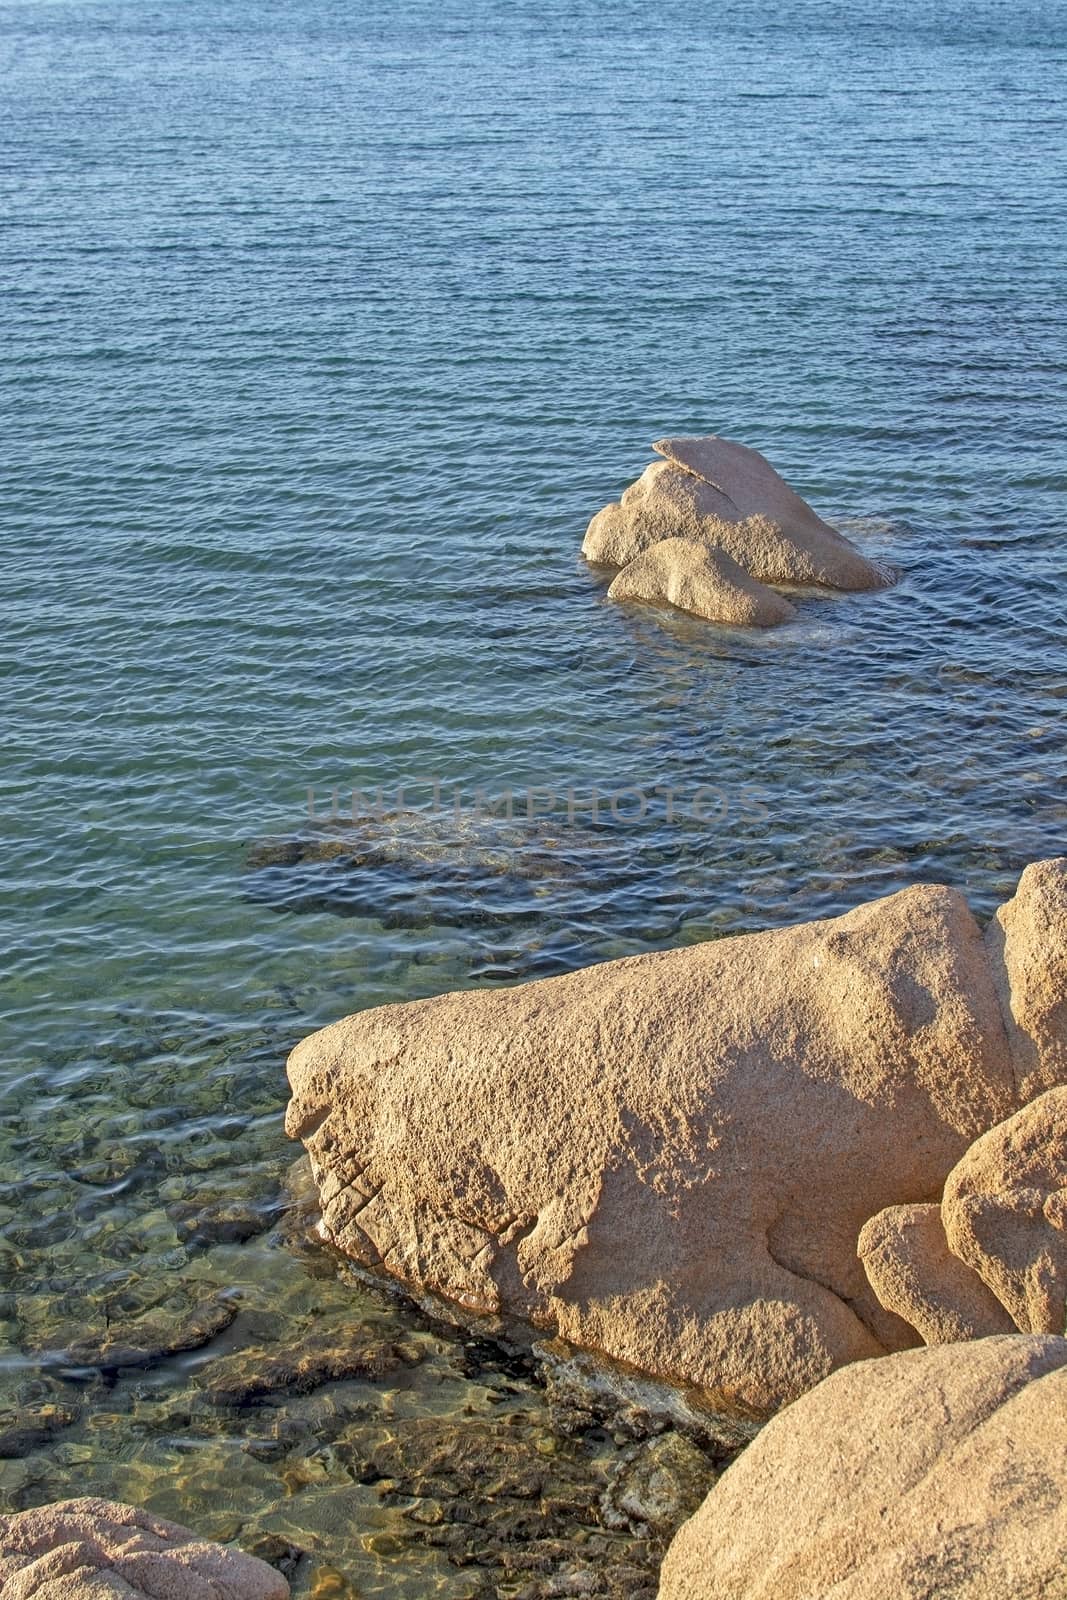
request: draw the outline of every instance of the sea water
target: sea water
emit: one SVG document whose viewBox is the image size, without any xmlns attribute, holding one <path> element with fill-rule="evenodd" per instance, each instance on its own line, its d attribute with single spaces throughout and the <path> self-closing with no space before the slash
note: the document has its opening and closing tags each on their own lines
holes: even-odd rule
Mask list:
<svg viewBox="0 0 1067 1600">
<path fill-rule="evenodd" d="M 134 1500 L 221 1538 L 286 1543 L 298 1595 L 512 1595 L 550 1573 L 579 1564 L 632 1595 L 656 1560 L 635 1533 L 605 1531 L 599 1497 L 629 1447 L 608 1433 L 559 1434 L 535 1367 L 513 1369 L 305 1245 L 288 1209 L 284 1054 L 306 1032 L 365 1005 L 542 975 L 599 959 L 835 913 L 918 880 L 955 884 L 986 917 L 1029 862 L 1065 847 L 1064 505 L 1067 23 L 1060 5 L 725 0 L 716 6 L 399 0 L 388 8 L 323 0 L 29 0 L 0 4 L 3 361 L 0 378 L 3 810 L 0 1299 L 0 1504 L 7 1510 L 82 1491 Z M 753 444 L 899 582 L 873 595 L 801 597 L 797 621 L 760 638 L 605 600 L 606 581 L 578 556 L 586 520 L 644 469 L 656 437 L 714 430 Z M 217 1363 L 297 1349 L 322 1328 L 353 1344 L 380 1336 L 405 1352 L 387 1371 L 235 1408 L 205 1400 Z M 70 1361 L 78 1339 L 171 1326 L 238 1295 L 237 1319 L 207 1345 L 115 1372 Z M 428 1471 L 437 1423 L 483 1452 L 466 1478 Z M 539 1533 L 519 1516 L 535 1462 L 551 1462 Z M 494 1487 L 481 1468 L 503 1449 L 511 1465 Z M 459 1505 L 477 1530 L 457 1543 Z"/>
</svg>

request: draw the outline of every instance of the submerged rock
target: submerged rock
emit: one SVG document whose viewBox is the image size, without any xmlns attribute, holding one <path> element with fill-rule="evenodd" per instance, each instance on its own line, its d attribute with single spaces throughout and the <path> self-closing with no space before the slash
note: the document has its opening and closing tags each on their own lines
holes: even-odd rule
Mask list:
<svg viewBox="0 0 1067 1600">
<path fill-rule="evenodd" d="M 33 1451 L 48 1443 L 59 1433 L 79 1420 L 80 1410 L 65 1405 L 45 1403 L 18 1406 L 13 1409 L 0 1408 L 0 1460 L 16 1459 Z"/>
<path fill-rule="evenodd" d="M 571 1594 L 631 1597 L 653 1593 L 654 1557 L 714 1482 L 717 1466 L 697 1445 L 672 1431 L 634 1446 L 608 1460 L 594 1461 L 579 1444 L 560 1445 L 553 1434 L 542 1432 L 533 1416 L 520 1410 L 511 1412 L 507 1424 L 477 1416 L 397 1418 L 377 1441 L 362 1437 L 339 1441 L 334 1450 L 357 1484 L 373 1489 L 383 1504 L 400 1508 L 426 1544 L 447 1554 L 453 1564 L 497 1573 L 497 1581 L 527 1581 L 519 1592 L 530 1599 Z M 485 1590 L 487 1596 L 501 1592 L 492 1582 Z"/>
<path fill-rule="evenodd" d="M 602 880 L 605 855 L 613 849 L 609 834 L 566 814 L 561 803 L 555 815 L 545 815 L 545 796 L 535 789 L 514 794 L 509 819 L 507 791 L 487 797 L 461 795 L 461 804 L 444 803 L 439 809 L 377 815 L 319 817 L 291 835 L 254 841 L 246 851 L 244 891 L 248 899 L 277 911 L 373 918 L 387 927 L 432 927 L 482 931 L 494 942 L 505 940 L 504 961 L 519 960 L 525 970 L 557 970 L 574 963 L 561 954 L 554 958 L 540 931 L 552 924 L 553 897 L 565 886 L 585 885 L 590 891 Z M 608 869 L 620 877 L 617 860 Z M 527 951 L 522 946 L 538 935 Z"/>
<path fill-rule="evenodd" d="M 863 1273 L 855 1243 L 864 1222 L 888 1206 L 936 1199 L 951 1168 L 977 1137 L 1017 1108 L 1016 1073 L 987 947 L 962 897 L 950 889 L 921 885 L 828 921 L 618 961 L 510 990 L 453 994 L 354 1016 L 305 1040 L 290 1057 L 289 1133 L 305 1141 L 319 1188 L 325 1235 L 353 1257 L 481 1311 L 511 1312 L 659 1378 L 693 1384 L 722 1409 L 762 1417 L 816 1384 L 836 1366 L 915 1343 L 914 1330 L 880 1304 Z M 1060 902 L 1044 900 L 1049 938 L 1058 937 Z"/>
<path fill-rule="evenodd" d="M 690 538 L 664 539 L 633 559 L 617 576 L 608 590 L 609 600 L 663 602 L 715 622 L 740 626 L 771 627 L 795 617 L 795 608 L 781 596 L 750 577 L 730 556 Z"/>
<path fill-rule="evenodd" d="M 355 1326 L 309 1333 L 295 1347 L 255 1347 L 213 1360 L 199 1382 L 207 1401 L 214 1406 L 244 1407 L 283 1395 L 294 1396 L 308 1394 L 330 1382 L 354 1379 L 377 1381 L 416 1359 L 408 1345 L 400 1346 L 384 1338 L 378 1338 Z"/>
<path fill-rule="evenodd" d="M 622 1525 L 644 1529 L 653 1536 L 673 1533 L 682 1521 L 696 1512 L 718 1474 L 707 1455 L 681 1433 L 667 1432 L 637 1447 L 617 1475 L 602 1501 L 602 1513 L 607 1527 Z"/>
<path fill-rule="evenodd" d="M 280 1198 L 266 1204 L 237 1200 L 203 1203 L 194 1200 L 177 1202 L 167 1207 L 167 1215 L 174 1221 L 179 1239 L 188 1250 L 206 1248 L 216 1245 L 241 1244 L 268 1231 L 284 1210 L 284 1201 Z"/>
<path fill-rule="evenodd" d="M 671 459 L 651 464 L 622 497 L 592 518 L 581 551 L 591 563 L 622 567 L 663 539 L 685 537 L 730 556 L 749 576 L 765 584 L 821 587 L 846 591 L 874 590 L 891 582 L 889 575 L 864 557 L 849 541 L 823 521 L 779 476 L 762 456 L 739 443 L 711 436 L 704 439 L 662 441 L 653 448 L 676 452 Z M 709 479 L 686 462 L 700 462 Z"/>
<path fill-rule="evenodd" d="M 660 1600 L 804 1600 L 833 1595 L 835 1600 L 879 1600 L 908 1596 L 958 1600 L 998 1600 L 1010 1596 L 1062 1600 L 1067 1593 L 1064 1559 L 1067 1537 L 1067 1339 L 1013 1335 L 914 1351 L 847 1367 L 776 1417 L 721 1478 L 696 1515 L 677 1534 L 661 1570 Z"/>
<path fill-rule="evenodd" d="M 151 1313 L 127 1324 L 109 1325 L 100 1335 L 89 1335 L 70 1344 L 54 1364 L 70 1369 L 97 1369 L 106 1373 L 128 1368 L 149 1368 L 172 1356 L 201 1348 L 230 1326 L 239 1313 L 240 1303 L 236 1296 L 224 1293 L 203 1302 L 181 1318 L 172 1320 L 159 1313 Z"/>
<path fill-rule="evenodd" d="M 290 1586 L 280 1574 L 258 1559 L 202 1539 L 187 1528 L 126 1505 L 93 1497 L 62 1501 L 0 1518 L 0 1593 L 4 1600 L 133 1600 L 245 1600 L 288 1600 Z"/>
</svg>

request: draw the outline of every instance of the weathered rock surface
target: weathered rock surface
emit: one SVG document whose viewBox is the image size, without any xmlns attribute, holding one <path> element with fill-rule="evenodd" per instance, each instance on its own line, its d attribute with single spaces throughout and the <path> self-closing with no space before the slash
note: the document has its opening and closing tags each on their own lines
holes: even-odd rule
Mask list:
<svg viewBox="0 0 1067 1600">
<path fill-rule="evenodd" d="M 1015 896 L 998 910 L 985 933 L 1007 1023 L 1016 1072 L 1018 1101 L 1023 1105 L 1051 1087 L 1067 1082 L 1067 856 L 1030 864 L 1022 874 Z"/>
<path fill-rule="evenodd" d="M 813 1386 L 836 1366 L 915 1342 L 913 1330 L 878 1304 L 855 1250 L 862 1224 L 887 1206 L 937 1200 L 948 1173 L 975 1139 L 1016 1109 L 1016 1075 L 985 944 L 960 894 L 922 885 L 828 921 L 619 961 L 508 990 L 461 993 L 362 1013 L 310 1037 L 290 1057 L 289 1132 L 306 1143 L 321 1194 L 324 1233 L 350 1255 L 479 1310 L 510 1311 L 655 1376 L 691 1382 L 721 1404 L 762 1416 Z"/>
<path fill-rule="evenodd" d="M 653 463 L 623 494 L 620 502 L 608 505 L 591 521 L 581 550 L 592 563 L 622 567 L 656 543 L 673 536 L 693 539 L 730 556 L 749 576 L 765 584 L 815 586 L 850 591 L 874 589 L 885 586 L 889 578 L 841 535 L 822 521 L 789 487 L 758 453 L 734 442 L 714 437 L 702 440 L 664 442 L 663 447 L 700 446 L 715 455 L 717 476 L 713 483 L 674 459 Z"/>
<path fill-rule="evenodd" d="M 0 1597 L 4 1600 L 286 1600 L 290 1592 L 286 1579 L 262 1561 L 199 1538 L 188 1529 L 135 1508 L 95 1498 L 64 1501 L 0 1518 Z"/>
<path fill-rule="evenodd" d="M 729 555 L 691 538 L 668 538 L 657 543 L 633 559 L 617 576 L 608 591 L 608 599 L 620 601 L 664 602 L 711 621 L 740 626 L 771 627 L 796 616 L 795 608 L 784 598 L 752 578 Z"/>
<path fill-rule="evenodd" d="M 870 1220 L 860 1233 L 858 1251 L 868 1279 L 882 1305 L 915 1328 L 928 1346 L 1017 1331 L 1012 1318 L 975 1272 L 948 1249 L 939 1204 L 930 1204 L 889 1207 Z"/>
<path fill-rule="evenodd" d="M 661 1570 L 660 1600 L 898 1600 L 1066 1600 L 1067 1584 L 1067 1340 L 1015 1335 L 909 1352 L 844 1368 L 773 1420 L 721 1478 L 696 1515 L 678 1532 Z"/>
<path fill-rule="evenodd" d="M 791 534 L 825 534 L 845 544 L 842 536 L 819 516 L 814 510 L 778 473 L 762 454 L 748 446 L 715 435 L 661 439 L 652 445 L 654 451 L 710 485 L 727 497 L 740 516 L 763 515 L 774 521 L 784 531 Z"/>
<path fill-rule="evenodd" d="M 941 1210 L 947 1239 L 952 1251 L 977 1273 L 1024 1332 L 1062 1334 L 1067 1330 L 1067 1086 L 1050 1090 L 977 1140 L 947 1177 Z"/>
</svg>

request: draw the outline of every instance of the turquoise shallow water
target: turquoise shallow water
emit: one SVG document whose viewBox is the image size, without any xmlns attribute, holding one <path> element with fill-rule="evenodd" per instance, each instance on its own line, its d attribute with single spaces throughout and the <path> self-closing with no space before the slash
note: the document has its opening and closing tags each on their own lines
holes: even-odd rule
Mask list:
<svg viewBox="0 0 1067 1600">
<path fill-rule="evenodd" d="M 3 364 L 0 375 L 3 746 L 2 1194 L 6 1406 L 68 1402 L 71 1383 L 40 1364 L 120 1297 L 122 1317 L 241 1283 L 249 1313 L 278 1299 L 278 1339 L 358 1302 L 273 1234 L 191 1249 L 172 1210 L 200 1196 L 273 1212 L 289 1150 L 280 1131 L 286 1048 L 309 1029 L 366 1005 L 834 911 L 919 879 L 957 883 L 986 915 L 1027 861 L 1064 847 L 1064 439 L 1067 369 L 1063 297 L 1067 35 L 1058 5 L 723 4 L 717 7 L 457 4 L 110 4 L 0 3 Z M 799 621 L 763 640 L 613 606 L 576 552 L 588 517 L 641 470 L 662 433 L 716 430 L 756 444 L 829 517 L 902 575 L 889 593 L 802 601 Z M 426 1541 L 369 1552 L 242 1451 L 243 1427 L 181 1420 L 192 1355 L 78 1394 L 76 1423 L 0 1469 L 5 1505 L 47 1498 L 74 1481 L 151 1500 L 184 1509 L 229 1537 L 273 1497 L 359 1593 L 422 1593 Z M 315 802 L 429 778 L 461 791 L 462 829 L 439 817 L 360 829 L 358 866 L 295 846 Z M 408 1388 L 367 1384 L 360 1404 L 448 1410 L 489 1403 L 444 1342 Z M 534 785 L 558 797 L 531 837 L 472 823 L 473 793 Z M 349 1493 L 350 1470 L 329 1462 L 314 1494 Z M 594 790 L 633 794 L 594 821 L 583 805 Z M 371 1296 L 359 1315 L 397 1319 Z"/>
</svg>

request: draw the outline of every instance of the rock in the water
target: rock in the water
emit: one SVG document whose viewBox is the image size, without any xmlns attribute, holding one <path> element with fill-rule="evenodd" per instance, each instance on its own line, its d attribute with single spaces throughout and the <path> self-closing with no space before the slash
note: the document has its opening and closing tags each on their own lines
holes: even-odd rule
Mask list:
<svg viewBox="0 0 1067 1600">
<path fill-rule="evenodd" d="M 948 1243 L 955 1254 L 973 1268 L 1024 1332 L 1062 1334 L 1067 1330 L 1067 1086 L 1050 1090 L 976 1141 L 948 1176 L 941 1208 Z"/>
<path fill-rule="evenodd" d="M 652 447 L 655 452 L 710 485 L 727 498 L 740 516 L 761 515 L 769 519 L 790 535 L 822 534 L 844 543 L 842 536 L 819 516 L 776 471 L 762 454 L 748 446 L 714 435 L 669 438 L 656 441 Z"/>
<path fill-rule="evenodd" d="M 186 1528 L 136 1508 L 96 1498 L 66 1500 L 0 1518 L 0 1594 L 4 1600 L 165 1600 L 288 1600 L 290 1586 L 280 1574 L 260 1560 L 202 1539 Z"/>
<path fill-rule="evenodd" d="M 268 1231 L 284 1208 L 280 1197 L 276 1202 L 259 1204 L 240 1200 L 202 1203 L 195 1200 L 178 1202 L 167 1208 L 168 1214 L 175 1223 L 179 1239 L 188 1249 L 205 1248 L 217 1245 L 241 1244 Z"/>
<path fill-rule="evenodd" d="M 724 475 L 725 488 L 709 482 L 674 461 L 653 462 L 618 502 L 606 507 L 592 519 L 581 550 L 595 564 L 623 567 L 657 542 L 674 537 L 690 538 L 731 556 L 749 576 L 765 584 L 824 587 L 850 592 L 883 588 L 890 579 L 837 532 L 821 521 L 757 454 L 728 440 L 693 441 L 738 454 L 739 471 L 734 486 L 745 508 L 730 497 L 729 478 Z M 764 479 L 752 468 L 749 458 L 763 463 Z M 789 511 L 794 501 L 804 515 Z"/>
<path fill-rule="evenodd" d="M 80 1413 L 77 1409 L 57 1404 L 33 1404 L 0 1411 L 0 1460 L 18 1458 L 48 1443 L 60 1432 L 79 1420 Z"/>
<path fill-rule="evenodd" d="M 246 1407 L 282 1394 L 290 1396 L 308 1394 L 328 1383 L 357 1379 L 377 1381 L 405 1365 L 406 1356 L 391 1342 L 353 1327 L 346 1330 L 328 1329 L 306 1335 L 296 1348 L 275 1347 L 247 1349 L 212 1361 L 199 1381 L 208 1403 L 219 1406 Z"/>
<path fill-rule="evenodd" d="M 126 1368 L 149 1368 L 173 1355 L 201 1348 L 230 1326 L 241 1308 L 237 1296 L 225 1293 L 206 1300 L 180 1319 L 168 1320 L 158 1311 L 128 1324 L 111 1325 L 98 1335 L 89 1335 L 71 1344 L 57 1362 L 65 1368 L 94 1368 L 111 1373 Z"/>
<path fill-rule="evenodd" d="M 975 1272 L 949 1250 L 942 1222 L 940 1205 L 930 1204 L 889 1207 L 870 1220 L 860 1233 L 858 1249 L 868 1279 L 883 1306 L 914 1326 L 928 1346 L 1017 1331 L 1013 1320 Z"/>
<path fill-rule="evenodd" d="M 750 577 L 729 555 L 690 538 L 669 538 L 661 541 L 631 561 L 617 576 L 608 591 L 609 600 L 663 602 L 714 622 L 741 626 L 770 627 L 796 616 L 795 608 L 781 596 Z"/>
<path fill-rule="evenodd" d="M 628 1462 L 622 1467 L 602 1499 L 601 1512 L 607 1527 L 626 1526 L 646 1530 L 650 1535 L 673 1534 L 681 1522 L 697 1510 L 717 1476 L 716 1468 L 702 1450 L 680 1433 L 668 1432 L 646 1442 L 634 1449 Z"/>
<path fill-rule="evenodd" d="M 893 1600 L 1066 1600 L 1067 1588 L 1067 1340 L 1016 1334 L 904 1353 L 842 1369 L 773 1420 L 721 1478 L 696 1515 L 678 1532 L 661 1570 L 660 1600 Z"/>
<path fill-rule="evenodd" d="M 947 1173 L 977 1136 L 1016 1108 L 1014 1067 L 982 936 L 960 894 L 946 888 L 920 885 L 831 920 L 616 961 L 508 990 L 466 992 L 368 1011 L 311 1036 L 290 1057 L 289 1133 L 305 1142 L 319 1186 L 325 1233 L 349 1255 L 479 1310 L 509 1311 L 658 1377 L 692 1383 L 720 1405 L 762 1416 L 812 1387 L 836 1366 L 914 1343 L 914 1331 L 880 1305 L 864 1275 L 855 1244 L 863 1223 L 889 1205 L 938 1199 Z"/>
</svg>

